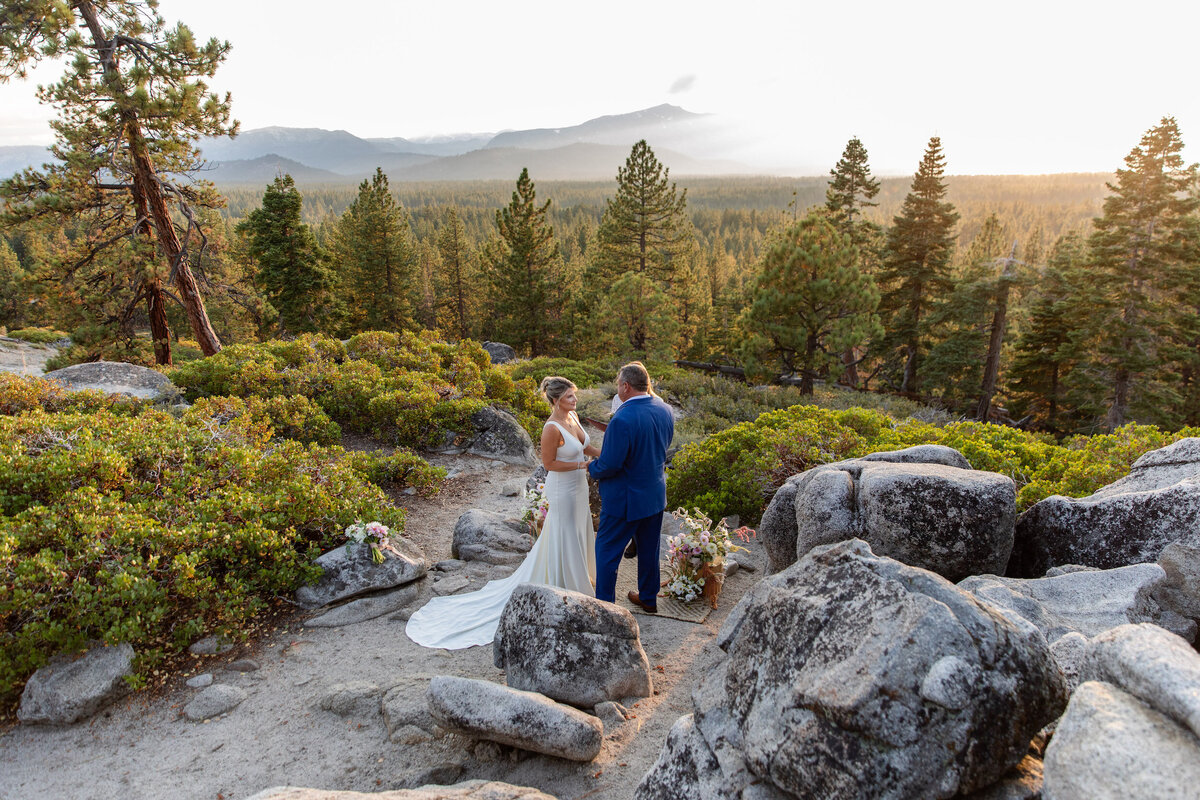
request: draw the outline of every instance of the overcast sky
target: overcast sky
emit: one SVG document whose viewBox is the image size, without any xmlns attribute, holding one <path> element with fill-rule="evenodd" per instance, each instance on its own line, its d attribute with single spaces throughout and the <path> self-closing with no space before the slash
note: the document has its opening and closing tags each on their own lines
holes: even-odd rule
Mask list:
<svg viewBox="0 0 1200 800">
<path fill-rule="evenodd" d="M 161 0 L 160 10 L 168 22 L 183 20 L 201 37 L 217 36 L 234 46 L 212 85 L 233 92 L 234 112 L 244 130 L 272 125 L 342 129 L 363 137 L 430 135 L 569 125 L 665 103 L 715 115 L 737 129 L 742 146 L 732 156 L 751 164 L 803 174 L 824 173 L 852 135 L 864 141 L 876 174 L 912 174 L 931 135 L 941 136 L 950 174 L 1111 171 L 1161 116 L 1176 116 L 1186 141 L 1200 141 L 1200 97 L 1193 43 L 1200 7 L 1194 0 L 962 2 L 811 0 L 610 0 L 593 4 L 536 0 L 342 0 Z M 35 83 L 55 81 L 62 69 L 48 64 L 27 81 L 0 85 L 0 144 L 48 144 L 50 112 L 34 99 Z"/>
</svg>

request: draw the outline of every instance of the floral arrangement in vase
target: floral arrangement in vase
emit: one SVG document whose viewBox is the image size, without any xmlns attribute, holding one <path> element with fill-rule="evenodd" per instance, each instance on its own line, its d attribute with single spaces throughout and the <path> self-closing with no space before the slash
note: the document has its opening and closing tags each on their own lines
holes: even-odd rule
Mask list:
<svg viewBox="0 0 1200 800">
<path fill-rule="evenodd" d="M 347 547 L 348 553 L 350 544 L 357 543 L 369 542 L 373 563 L 383 563 L 385 559 L 384 550 L 399 554 L 390 541 L 390 529 L 380 522 L 374 521 L 367 523 L 357 521 L 345 529 L 345 535 L 347 539 Z"/>
<path fill-rule="evenodd" d="M 700 597 L 707 599 L 714 608 L 723 584 L 725 559 L 728 553 L 747 550 L 736 541 L 748 542 L 756 533 L 746 525 L 732 530 L 723 519 L 715 524 L 707 515 L 695 508 L 690 512 L 680 507 L 671 514 L 681 522 L 682 531 L 668 540 L 668 576 L 664 584 L 665 594 L 682 602 L 691 602 Z"/>
</svg>

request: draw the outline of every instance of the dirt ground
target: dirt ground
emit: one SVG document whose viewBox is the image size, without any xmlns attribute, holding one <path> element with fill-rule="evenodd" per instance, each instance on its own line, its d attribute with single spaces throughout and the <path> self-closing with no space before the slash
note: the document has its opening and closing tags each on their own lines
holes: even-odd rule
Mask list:
<svg viewBox="0 0 1200 800">
<path fill-rule="evenodd" d="M 423 649 L 405 638 L 403 620 L 385 616 L 343 628 L 305 628 L 300 614 L 259 638 L 220 656 L 194 657 L 194 667 L 171 677 L 166 693 L 131 695 L 87 721 L 63 728 L 16 726 L 0 735 L 0 800 L 27 798 L 83 798 L 239 800 L 272 786 L 286 785 L 367 792 L 410 787 L 437 766 L 444 783 L 481 778 L 534 787 L 563 800 L 626 800 L 659 753 L 672 723 L 691 710 L 690 691 L 721 654 L 712 642 L 735 601 L 762 576 L 765 557 L 760 544 L 752 543 L 750 557 L 761 567 L 757 573 L 737 572 L 726 581 L 719 607 L 701 624 L 641 615 L 636 617 L 655 680 L 655 695 L 631 704 L 641 730 L 609 739 L 595 761 L 582 764 L 524 752 L 479 748 L 455 735 L 407 745 L 390 742 L 382 716 L 342 717 L 316 707 L 319 699 L 335 684 L 366 680 L 384 689 L 420 676 L 443 674 L 503 682 L 503 673 L 493 666 L 491 646 L 452 651 Z M 463 510 L 478 508 L 519 515 L 522 498 L 502 496 L 504 484 L 525 479 L 531 470 L 469 456 L 434 456 L 430 460 L 458 471 L 436 498 L 398 497 L 409 512 L 406 535 L 423 548 L 430 563 L 449 557 L 453 525 Z M 210 671 L 218 682 L 243 687 L 250 696 L 228 715 L 202 723 L 190 722 L 180 711 L 200 690 L 186 687 L 187 678 Z M 222 667 L 246 656 L 257 660 L 262 668 L 245 674 Z M 423 596 L 413 608 L 429 597 L 428 579 L 422 579 Z M 416 680 L 414 693 L 426 685 Z"/>
<path fill-rule="evenodd" d="M 49 345 L 34 344 L 6 337 L 0 337 L 0 371 L 12 372 L 25 375 L 42 375 L 46 362 L 60 351 Z"/>
</svg>

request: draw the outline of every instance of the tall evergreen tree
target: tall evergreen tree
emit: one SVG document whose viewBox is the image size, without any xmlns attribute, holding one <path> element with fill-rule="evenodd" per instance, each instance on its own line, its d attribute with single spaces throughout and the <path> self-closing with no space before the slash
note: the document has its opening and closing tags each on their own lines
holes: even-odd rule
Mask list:
<svg viewBox="0 0 1200 800">
<path fill-rule="evenodd" d="M 486 247 L 484 256 L 491 290 L 491 337 L 529 351 L 533 357 L 546 353 L 554 337 L 554 317 L 560 299 L 561 259 L 553 228 L 548 222 L 549 200 L 538 206 L 535 186 L 526 169 L 522 170 L 508 206 L 495 212 L 496 236 Z"/>
<path fill-rule="evenodd" d="M 361 183 L 357 196 L 335 226 L 332 237 L 333 260 L 343 288 L 351 330 L 400 330 L 414 327 L 412 296 L 415 292 L 415 276 L 417 269 L 416 249 L 412 242 L 407 218 L 391 192 L 387 177 L 378 167 L 372 179 Z"/>
<path fill-rule="evenodd" d="M 939 138 L 932 136 L 901 210 L 888 234 L 880 277 L 883 293 L 880 307 L 888 333 L 882 347 L 885 360 L 897 351 L 903 362 L 899 391 L 910 393 L 919 392 L 919 368 L 922 355 L 927 349 L 925 318 L 936 297 L 950 289 L 949 267 L 954 248 L 954 232 L 959 216 L 951 203 L 945 201 L 946 187 L 944 180 L 945 161 Z"/>
<path fill-rule="evenodd" d="M 1007 306 L 1007 296 L 1016 274 L 1005 274 L 1006 263 L 1004 256 L 1009 254 L 1012 243 L 1006 227 L 994 212 L 986 218 L 978 233 L 967 248 L 961 263 L 955 267 L 951 291 L 931 305 L 926 326 L 930 348 L 922 367 L 922 382 L 926 393 L 936 394 L 948 405 L 967 410 L 967 403 L 977 401 L 984 376 L 991 327 L 1000 304 Z"/>
<path fill-rule="evenodd" d="M 850 235 L 855 245 L 861 248 L 865 243 L 867 237 L 861 235 L 860 230 L 863 222 L 862 209 L 877 206 L 873 201 L 880 189 L 880 182 L 871 175 L 866 148 L 858 138 L 854 137 L 849 140 L 836 166 L 830 170 L 831 179 L 827 188 L 825 205 L 829 212 L 832 223 L 845 235 Z"/>
<path fill-rule="evenodd" d="M 1066 401 L 1068 389 L 1067 379 L 1077 360 L 1072 342 L 1083 325 L 1086 311 L 1080 296 L 1086 281 L 1083 265 L 1086 257 L 1086 243 L 1078 233 L 1069 233 L 1055 242 L 1045 268 L 1037 278 L 1025 328 L 1017 341 L 1012 365 L 1007 374 L 1006 388 L 1016 414 L 1031 418 L 1034 426 L 1057 434 L 1064 430 L 1064 413 L 1070 411 Z"/>
<path fill-rule="evenodd" d="M 201 46 L 184 24 L 169 29 L 157 11 L 157 0 L 22 0 L 5 4 L 0 14 L 0 81 L 25 76 L 28 65 L 46 56 L 61 57 L 70 65 L 60 82 L 39 90 L 39 98 L 60 108 L 61 116 L 54 122 L 56 163 L 20 173 L 0 187 L 8 223 L 42 219 L 82 221 L 87 232 L 66 268 L 70 271 L 97 264 L 98 254 L 114 249 L 111 265 L 142 272 L 141 281 L 110 275 L 112 285 L 134 285 L 133 305 L 146 301 L 159 364 L 171 362 L 163 281 L 174 284 L 193 332 L 205 355 L 217 352 L 222 347 L 208 319 L 195 275 L 206 237 L 191 208 L 216 205 L 221 201 L 209 183 L 177 179 L 201 165 L 194 143 L 203 136 L 223 136 L 237 131 L 230 117 L 229 100 L 208 92 L 203 79 L 213 76 L 230 46 L 213 38 Z M 154 246 L 114 253 L 129 233 Z M 169 205 L 181 209 L 182 236 Z"/>
<path fill-rule="evenodd" d="M 279 323 L 284 330 L 293 334 L 318 330 L 333 287 L 332 276 L 325 262 L 326 258 L 309 227 L 301 221 L 302 198 L 290 175 L 277 176 L 264 192 L 261 207 L 250 212 L 237 227 L 237 232 L 246 237 L 248 254 L 258 265 L 255 280 L 279 315 Z"/>
<path fill-rule="evenodd" d="M 22 327 L 25 323 L 32 294 L 30 290 L 30 277 L 22 267 L 17 256 L 4 238 L 0 236 L 0 325 L 9 329 Z"/>
<path fill-rule="evenodd" d="M 437 235 L 437 245 L 441 260 L 437 283 L 438 327 L 448 334 L 463 339 L 472 337 L 478 320 L 477 312 L 480 289 L 476 255 L 469 244 L 465 228 L 455 207 L 451 207 L 446 213 L 445 221 Z"/>
<path fill-rule="evenodd" d="M 741 349 L 748 374 L 777 375 L 779 369 L 786 373 L 800 373 L 802 394 L 812 394 L 814 379 L 840 363 L 840 353 L 881 332 L 875 311 L 880 297 L 871 277 L 859 269 L 857 248 L 820 215 L 810 215 L 781 232 L 762 258 L 761 271 L 751 291 L 751 302 L 742 315 L 739 328 L 747 333 Z"/>
<path fill-rule="evenodd" d="M 686 189 L 678 193 L 675 183 L 669 183 L 669 170 L 660 163 L 644 139 L 634 145 L 625 165 L 618 170 L 616 195 L 606 201 L 606 208 L 598 231 L 593 267 L 601 281 L 610 283 L 628 270 L 648 276 L 665 288 L 671 286 L 683 262 L 695 245 L 695 235 L 690 221 L 686 215 Z"/>
<path fill-rule="evenodd" d="M 1172 344 L 1180 339 L 1185 309 L 1181 302 L 1200 254 L 1200 243 L 1196 238 L 1195 215 L 1200 199 L 1195 193 L 1198 164 L 1185 165 L 1181 153 L 1183 144 L 1175 118 L 1164 117 L 1125 158 L 1126 167 L 1117 171 L 1116 183 L 1106 184 L 1112 193 L 1104 202 L 1103 215 L 1093 221 L 1095 230 L 1090 238 L 1091 276 L 1102 298 L 1091 324 L 1096 349 L 1091 368 L 1101 372 L 1106 407 L 1103 425 L 1110 431 L 1125 424 L 1134 413 L 1141 420 L 1172 424 L 1173 420 L 1162 413 L 1172 405 L 1170 388 L 1164 381 L 1164 364 L 1179 354 L 1171 353 Z"/>
<path fill-rule="evenodd" d="M 875 269 L 882 230 L 880 226 L 864 219 L 862 213 L 863 209 L 879 205 L 873 201 L 880 189 L 880 182 L 871 175 L 866 148 L 856 136 L 849 140 L 838 163 L 830 172 L 831 179 L 827 188 L 825 206 L 835 227 L 857 247 L 860 255 L 860 269 L 872 273 Z M 859 381 L 857 366 L 862 356 L 860 349 L 852 348 L 842 354 L 843 371 L 842 380 L 848 386 L 857 387 Z"/>
</svg>

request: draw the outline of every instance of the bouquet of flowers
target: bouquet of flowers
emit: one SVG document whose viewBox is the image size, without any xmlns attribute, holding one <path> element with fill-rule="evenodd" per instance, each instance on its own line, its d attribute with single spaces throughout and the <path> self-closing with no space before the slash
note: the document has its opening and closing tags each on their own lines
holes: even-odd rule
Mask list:
<svg viewBox="0 0 1200 800">
<path fill-rule="evenodd" d="M 357 521 L 346 528 L 345 533 L 347 540 L 347 551 L 351 543 L 362 543 L 367 540 L 370 546 L 373 563 L 383 563 L 385 559 L 384 549 L 399 554 L 390 542 L 390 528 L 378 521 L 367 523 Z"/>
<path fill-rule="evenodd" d="M 691 602 L 702 595 L 708 598 L 714 608 L 724 577 L 723 568 L 726 554 L 747 549 L 736 544 L 735 540 L 748 541 L 755 535 L 755 531 L 745 526 L 732 530 L 723 519 L 715 525 L 700 509 L 693 509 L 691 513 L 680 507 L 672 515 L 681 522 L 682 532 L 668 540 L 668 578 L 664 585 L 666 594 L 682 602 Z"/>
<path fill-rule="evenodd" d="M 548 512 L 549 502 L 545 494 L 545 482 L 537 484 L 535 488 L 525 490 L 524 497 L 527 506 L 522 519 L 530 524 L 535 538 L 539 534 Z"/>
</svg>

